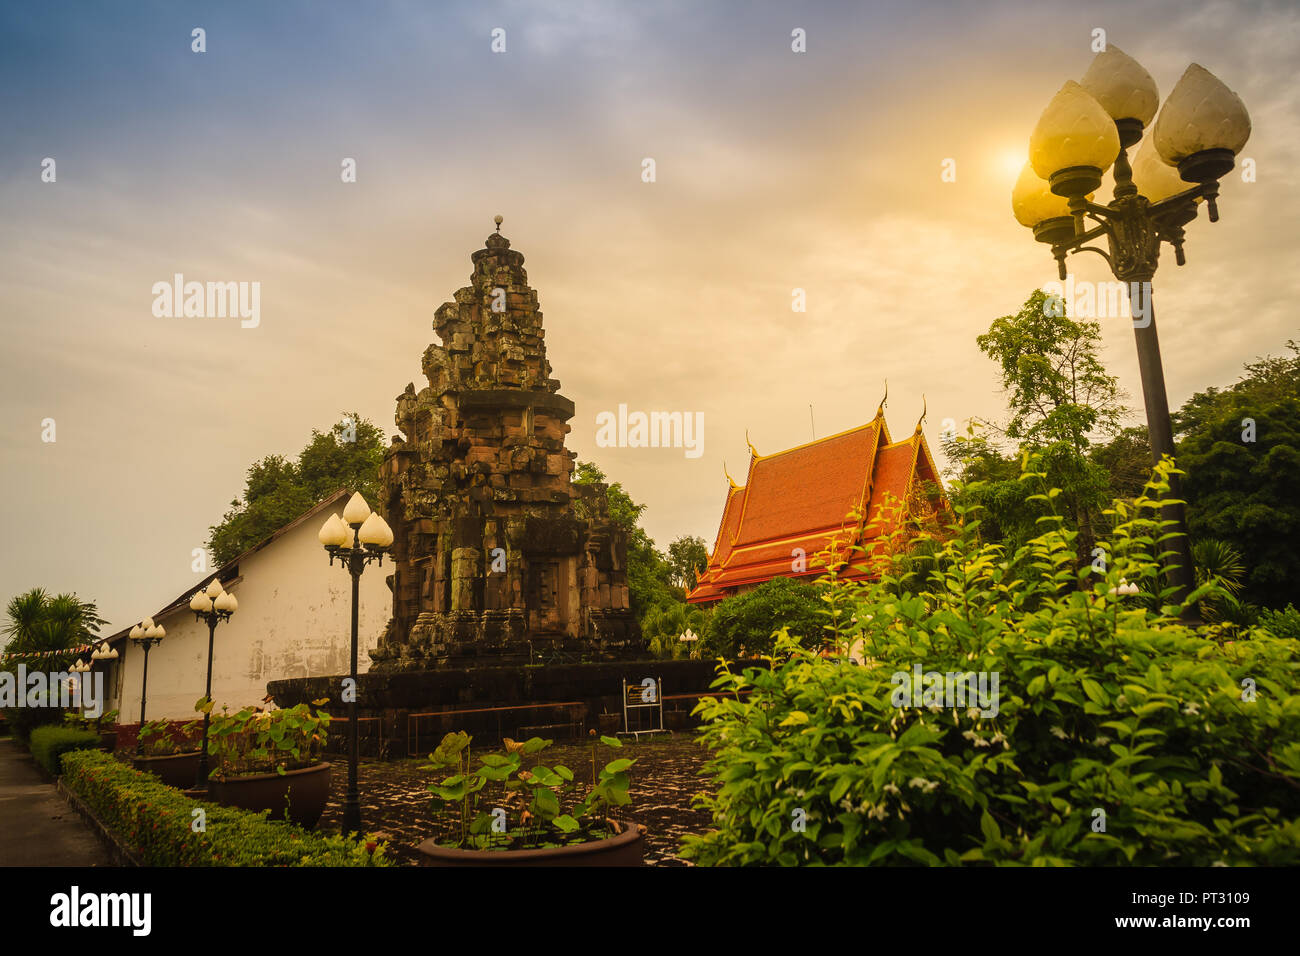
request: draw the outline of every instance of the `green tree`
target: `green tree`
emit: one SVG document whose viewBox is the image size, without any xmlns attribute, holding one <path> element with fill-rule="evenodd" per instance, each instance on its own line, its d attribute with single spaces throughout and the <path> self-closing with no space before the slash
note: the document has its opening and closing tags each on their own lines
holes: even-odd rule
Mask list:
<svg viewBox="0 0 1300 956">
<path fill-rule="evenodd" d="M 1237 384 L 1225 389 L 1210 388 L 1193 396 L 1175 415 L 1175 427 L 1181 438 L 1177 451 L 1178 466 L 1187 473 L 1183 485 L 1190 537 L 1220 539 L 1241 555 L 1247 570 L 1241 600 L 1267 608 L 1281 608 L 1294 599 L 1300 577 L 1300 552 L 1295 543 L 1300 537 L 1300 346 L 1288 341 L 1291 356 L 1266 358 L 1245 365 L 1246 374 Z"/>
<path fill-rule="evenodd" d="M 1109 375 L 1100 361 L 1101 334 L 1097 322 L 1077 321 L 1065 316 L 1062 300 L 1035 289 L 1017 314 L 995 319 L 988 332 L 977 338 L 978 347 L 998 363 L 1011 414 L 1005 430 L 1008 437 L 1037 455 L 1053 486 L 1061 489 L 1078 526 L 1080 554 L 1086 555 L 1093 546 L 1093 517 L 1107 504 L 1108 478 L 1103 468 L 1088 458 L 1093 436 L 1115 433 L 1126 410 L 1116 377 Z"/>
<path fill-rule="evenodd" d="M 61 670 L 70 665 L 75 657 L 71 649 L 97 641 L 99 631 L 106 622 L 100 617 L 95 603 L 81 600 L 74 592 L 50 596 L 42 588 L 34 588 L 11 599 L 7 607 L 7 620 L 1 631 L 5 638 L 5 654 L 16 655 L 67 651 L 40 659 L 44 669 Z M 62 721 L 63 711 L 57 706 L 34 707 L 5 708 L 5 716 L 17 739 L 25 743 L 33 727 Z M 3 669 L 13 672 L 18 664 L 10 662 Z"/>
<path fill-rule="evenodd" d="M 383 457 L 383 431 L 354 412 L 326 432 L 313 429 L 310 440 L 293 461 L 279 454 L 270 454 L 249 467 L 242 499 L 235 499 L 219 524 L 211 527 L 207 546 L 217 563 L 222 565 L 262 541 L 339 488 L 360 492 L 374 508 L 380 505 L 381 486 L 379 472 Z"/>
<path fill-rule="evenodd" d="M 628 531 L 628 546 L 627 567 L 630 603 L 634 614 L 644 628 L 646 614 L 653 608 L 681 603 L 685 592 L 672 584 L 672 569 L 667 559 L 656 547 L 654 542 L 640 526 L 639 522 L 646 506 L 635 502 L 619 482 L 610 483 L 602 470 L 593 463 L 578 461 L 575 468 L 573 482 L 580 485 L 605 484 L 611 521 Z"/>
<path fill-rule="evenodd" d="M 713 656 L 737 658 L 743 647 L 746 657 L 769 653 L 773 646 L 775 633 L 784 627 L 806 646 L 815 647 L 821 645 L 826 611 L 819 586 L 783 577 L 775 577 L 746 593 L 724 599 L 714 608 L 701 639 L 702 650 Z"/>
<path fill-rule="evenodd" d="M 688 591 L 696 587 L 698 571 L 707 565 L 708 558 L 708 549 L 703 539 L 697 536 L 680 536 L 668 545 L 668 559 L 674 584 Z"/>
</svg>

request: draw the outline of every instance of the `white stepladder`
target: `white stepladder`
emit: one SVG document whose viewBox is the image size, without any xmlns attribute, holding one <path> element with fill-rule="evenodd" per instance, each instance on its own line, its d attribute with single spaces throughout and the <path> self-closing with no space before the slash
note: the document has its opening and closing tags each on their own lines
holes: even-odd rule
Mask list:
<svg viewBox="0 0 1300 956">
<path fill-rule="evenodd" d="M 629 735 L 638 741 L 641 734 L 668 733 L 663 724 L 663 699 L 661 678 L 646 677 L 641 682 L 629 684 L 625 678 L 622 682 L 623 689 L 622 693 L 624 713 L 624 730 L 619 732 L 619 736 Z"/>
</svg>

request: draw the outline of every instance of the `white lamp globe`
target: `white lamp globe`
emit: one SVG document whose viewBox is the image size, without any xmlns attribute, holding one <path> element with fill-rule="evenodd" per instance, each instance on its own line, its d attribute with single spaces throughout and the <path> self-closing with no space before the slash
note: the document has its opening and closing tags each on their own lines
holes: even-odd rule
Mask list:
<svg viewBox="0 0 1300 956">
<path fill-rule="evenodd" d="M 364 498 L 359 492 L 355 492 L 348 501 L 343 513 L 343 519 L 348 525 L 356 526 L 362 523 L 371 514 L 371 510 Z"/>
<path fill-rule="evenodd" d="M 378 513 L 372 512 L 363 523 L 358 534 L 360 543 L 364 545 L 373 545 L 381 548 L 385 548 L 391 545 L 394 539 L 393 531 Z"/>
</svg>

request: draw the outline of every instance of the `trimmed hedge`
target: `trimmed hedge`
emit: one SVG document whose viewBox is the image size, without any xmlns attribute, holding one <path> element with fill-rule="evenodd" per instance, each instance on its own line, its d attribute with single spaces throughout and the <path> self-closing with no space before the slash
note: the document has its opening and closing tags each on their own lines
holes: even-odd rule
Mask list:
<svg viewBox="0 0 1300 956">
<path fill-rule="evenodd" d="M 65 755 L 63 782 L 69 791 L 77 795 L 144 866 L 392 866 L 385 854 L 386 844 L 311 833 L 289 823 L 269 821 L 265 812 L 254 813 L 185 797 L 181 792 L 163 784 L 152 775 L 139 772 L 100 751 L 81 751 Z M 196 808 L 204 810 L 205 824 L 202 833 L 192 830 Z"/>
<path fill-rule="evenodd" d="M 33 758 L 53 776 L 58 776 L 62 773 L 61 760 L 63 755 L 72 751 L 99 748 L 101 740 L 98 734 L 72 727 L 49 725 L 35 727 L 30 733 L 29 748 Z"/>
</svg>

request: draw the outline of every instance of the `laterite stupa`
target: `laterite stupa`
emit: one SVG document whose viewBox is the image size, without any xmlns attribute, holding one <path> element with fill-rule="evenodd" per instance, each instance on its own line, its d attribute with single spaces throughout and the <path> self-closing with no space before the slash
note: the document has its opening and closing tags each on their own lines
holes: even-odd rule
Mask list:
<svg viewBox="0 0 1300 956">
<path fill-rule="evenodd" d="M 410 383 L 397 398 L 396 423 L 401 432 L 386 451 L 382 470 L 384 515 L 393 530 L 392 617 L 372 657 L 375 671 L 427 669 L 431 666 L 513 664 L 563 655 L 588 660 L 612 660 L 634 655 L 644 648 L 630 608 L 626 566 L 627 532 L 610 520 L 605 485 L 572 483 L 575 456 L 564 443 L 575 408 L 551 375 L 536 292 L 528 284 L 523 257 L 501 234 L 499 227 L 472 256 L 471 282 L 437 310 L 432 327 L 440 340 L 424 351 L 422 369 L 428 384 L 418 391 Z"/>
</svg>

